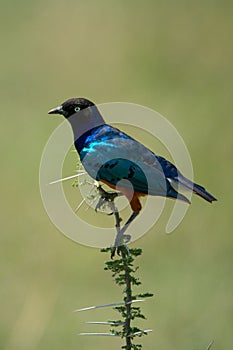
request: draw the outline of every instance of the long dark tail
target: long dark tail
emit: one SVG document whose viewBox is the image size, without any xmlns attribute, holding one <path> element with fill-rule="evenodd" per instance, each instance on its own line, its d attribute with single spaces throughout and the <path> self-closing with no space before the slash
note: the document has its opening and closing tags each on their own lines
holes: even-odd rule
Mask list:
<svg viewBox="0 0 233 350">
<path fill-rule="evenodd" d="M 212 202 L 217 200 L 214 196 L 205 190 L 205 188 L 197 184 L 194 184 L 193 188 L 193 192 L 207 201 L 211 203 L 212 203 Z"/>
<path fill-rule="evenodd" d="M 177 185 L 181 185 L 185 188 L 193 192 L 207 201 L 211 203 L 217 200 L 215 197 L 205 190 L 205 188 L 199 185 L 194 183 L 182 175 L 175 166 L 164 158 L 163 157 L 157 156 L 157 158 L 164 172 L 166 178 L 169 183 L 168 185 L 167 183 L 167 196 L 172 198 L 176 198 L 186 202 L 189 203 L 188 199 L 183 195 L 177 192 Z M 174 187 L 173 185 L 175 185 L 175 189 Z"/>
<path fill-rule="evenodd" d="M 207 201 L 211 203 L 214 201 L 217 201 L 217 199 L 211 194 L 205 190 L 205 188 L 195 183 L 193 183 L 189 180 L 182 176 L 180 177 L 179 178 L 179 182 L 185 187 L 193 191 L 193 192 Z"/>
</svg>

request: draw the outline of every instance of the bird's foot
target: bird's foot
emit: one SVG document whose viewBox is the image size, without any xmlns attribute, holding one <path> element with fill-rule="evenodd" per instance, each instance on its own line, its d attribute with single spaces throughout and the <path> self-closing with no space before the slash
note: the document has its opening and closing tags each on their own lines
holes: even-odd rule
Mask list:
<svg viewBox="0 0 233 350">
<path fill-rule="evenodd" d="M 128 235 L 123 235 L 121 241 L 119 245 L 112 247 L 111 248 L 111 258 L 112 260 L 117 252 L 118 257 L 119 256 L 122 256 L 122 254 L 128 256 L 130 255 L 130 251 L 127 245 L 127 244 L 131 239 L 131 235 L 126 234 Z"/>
<path fill-rule="evenodd" d="M 112 247 L 111 250 L 111 259 L 113 259 L 113 257 L 114 259 L 116 252 L 118 256 L 123 256 L 123 255 L 128 257 L 129 255 L 130 257 L 130 251 L 127 245 L 126 244 L 118 247 Z"/>
<path fill-rule="evenodd" d="M 101 209 L 101 207 L 103 207 L 107 204 L 111 204 L 119 194 L 116 192 L 108 192 L 103 189 L 101 185 L 98 185 L 97 188 L 97 190 L 100 196 L 100 198 L 95 208 L 95 211 L 97 211 Z M 110 215 L 114 214 L 112 213 L 108 214 Z M 111 208 L 111 205 L 110 206 Z"/>
</svg>

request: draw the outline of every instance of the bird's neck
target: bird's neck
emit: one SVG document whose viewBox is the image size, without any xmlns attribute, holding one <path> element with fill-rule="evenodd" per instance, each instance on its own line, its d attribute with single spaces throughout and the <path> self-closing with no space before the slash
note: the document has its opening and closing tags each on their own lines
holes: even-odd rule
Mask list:
<svg viewBox="0 0 233 350">
<path fill-rule="evenodd" d="M 97 127 L 101 125 L 105 125 L 105 122 L 103 118 L 98 110 L 94 105 L 93 107 L 89 108 L 86 109 L 74 114 L 68 119 L 71 125 L 73 131 L 74 137 L 74 141 L 76 141 L 86 133 L 92 129 Z"/>
</svg>

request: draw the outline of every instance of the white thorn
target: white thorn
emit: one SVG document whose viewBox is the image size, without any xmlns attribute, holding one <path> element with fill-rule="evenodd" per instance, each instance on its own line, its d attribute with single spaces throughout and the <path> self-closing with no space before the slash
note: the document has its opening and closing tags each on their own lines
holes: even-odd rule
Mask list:
<svg viewBox="0 0 233 350">
<path fill-rule="evenodd" d="M 123 305 L 128 304 L 139 302 L 143 302 L 146 300 L 137 299 L 139 300 L 133 300 L 127 303 L 123 302 L 119 302 L 107 304 L 100 304 L 102 305 L 88 307 L 74 310 L 73 312 L 87 311 L 88 310 L 101 308 L 108 307 Z"/>
<path fill-rule="evenodd" d="M 209 350 L 212 346 L 214 342 L 214 340 L 212 340 L 207 347 L 206 350 Z"/>
<path fill-rule="evenodd" d="M 78 177 L 82 175 L 86 174 L 86 172 L 82 172 L 82 173 L 77 174 L 64 178 L 53 181 L 49 183 L 50 185 L 53 184 L 68 180 L 73 178 Z"/>
<path fill-rule="evenodd" d="M 114 325 L 112 326 L 116 325 L 114 326 L 122 325 L 125 323 L 123 322 L 109 322 L 93 321 L 89 321 L 84 323 L 89 324 L 104 325 Z"/>
<path fill-rule="evenodd" d="M 109 333 L 79 333 L 79 335 L 84 336 L 119 336 L 121 335 Z"/>
<path fill-rule="evenodd" d="M 85 200 L 84 198 L 75 210 L 75 213 L 79 210 L 84 203 L 85 201 Z"/>
<path fill-rule="evenodd" d="M 144 330 L 136 332 L 132 334 L 133 336 L 147 333 L 152 332 L 154 331 L 150 329 L 148 330 Z"/>
</svg>

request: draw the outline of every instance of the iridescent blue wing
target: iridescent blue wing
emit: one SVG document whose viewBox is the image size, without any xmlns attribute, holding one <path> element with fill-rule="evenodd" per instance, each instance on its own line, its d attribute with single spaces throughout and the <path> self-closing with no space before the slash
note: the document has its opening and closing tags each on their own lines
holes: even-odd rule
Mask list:
<svg viewBox="0 0 233 350">
<path fill-rule="evenodd" d="M 140 143 L 129 136 L 123 133 L 119 130 L 107 125 L 105 125 L 98 128 L 90 135 L 86 139 L 83 147 L 80 153 L 80 157 L 83 164 L 88 173 L 94 178 L 98 180 L 103 180 L 115 186 L 119 181 L 128 180 L 128 187 L 133 186 L 134 190 L 144 194 L 165 195 L 167 189 L 164 174 L 155 154 Z M 125 187 L 127 187 L 127 181 L 125 181 Z"/>
<path fill-rule="evenodd" d="M 210 202 L 217 199 L 206 191 L 204 187 L 194 183 L 183 176 L 173 164 L 164 158 L 156 155 L 146 147 L 139 142 L 117 129 L 111 126 L 105 124 L 100 126 L 89 132 L 83 138 L 81 143 L 75 143 L 77 149 L 80 155 L 80 158 L 86 170 L 94 179 L 106 181 L 113 185 L 122 180 L 126 180 L 125 187 L 129 186 L 133 187 L 135 191 L 144 194 L 148 194 L 171 197 L 180 199 L 190 204 L 188 199 L 181 194 L 178 194 L 174 187 L 179 183 L 188 190 L 193 192 Z"/>
</svg>

